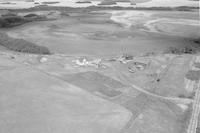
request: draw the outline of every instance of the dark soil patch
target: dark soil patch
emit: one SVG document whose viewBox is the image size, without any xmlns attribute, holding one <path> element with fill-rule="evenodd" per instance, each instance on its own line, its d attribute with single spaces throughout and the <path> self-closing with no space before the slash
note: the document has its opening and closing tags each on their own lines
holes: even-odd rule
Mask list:
<svg viewBox="0 0 200 133">
<path fill-rule="evenodd" d="M 194 63 L 194 65 L 196 68 L 200 68 L 200 63 Z"/>
<path fill-rule="evenodd" d="M 186 78 L 191 80 L 194 81 L 198 81 L 200 78 L 200 70 L 197 71 L 191 70 L 187 72 L 186 77 Z"/>
<path fill-rule="evenodd" d="M 65 77 L 63 77 L 63 81 L 64 80 L 80 87 L 88 91 L 93 93 L 98 92 L 106 96 L 110 97 L 114 97 L 120 95 L 122 92 L 118 89 L 125 87 L 122 83 L 109 77 L 96 72 L 90 71 L 88 72 L 86 72 L 74 74 L 65 75 Z"/>
</svg>

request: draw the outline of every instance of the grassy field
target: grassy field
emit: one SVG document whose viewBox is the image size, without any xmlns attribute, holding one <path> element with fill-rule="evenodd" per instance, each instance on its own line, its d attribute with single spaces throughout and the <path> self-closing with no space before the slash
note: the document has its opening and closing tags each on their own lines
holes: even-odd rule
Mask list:
<svg viewBox="0 0 200 133">
<path fill-rule="evenodd" d="M 145 15 L 148 12 L 142 11 L 136 11 L 136 17 L 134 17 L 129 28 L 125 27 L 123 23 L 128 21 L 123 19 L 123 22 L 115 22 L 110 19 L 111 15 L 110 13 L 94 12 L 84 13 L 74 12 L 76 13 L 69 12 L 68 16 L 64 16 L 58 20 L 45 22 L 37 22 L 14 28 L 7 31 L 8 35 L 15 38 L 21 38 L 37 44 L 43 46 L 48 47 L 52 52 L 56 53 L 60 53 L 77 55 L 107 55 L 127 53 L 135 54 L 139 54 L 149 52 L 160 52 L 165 50 L 171 47 L 184 47 L 191 44 L 190 39 L 196 35 L 196 28 L 194 32 L 194 26 L 186 26 L 185 24 L 171 24 L 172 19 L 174 22 L 174 12 L 167 11 L 163 11 L 162 13 L 155 11 L 150 12 L 150 16 L 149 17 Z M 184 21 L 189 19 L 193 16 L 194 19 L 198 14 L 195 12 L 187 12 L 184 17 L 185 12 L 179 12 L 180 16 L 179 21 Z M 158 19 L 163 18 L 170 22 L 159 21 L 151 23 L 152 20 Z M 187 27 L 187 33 L 180 30 L 185 28 Z M 160 16 L 163 14 L 168 14 L 168 16 Z M 156 30 L 156 32 L 152 32 L 152 28 Z M 148 28 L 145 24 L 149 22 Z M 179 28 L 179 31 L 173 28 Z M 144 14 L 144 16 L 140 16 L 140 14 Z M 168 23 L 170 23 L 169 27 L 167 27 Z M 168 29 L 165 32 L 164 29 Z"/>
<path fill-rule="evenodd" d="M 142 92 L 129 85 L 135 84 L 152 93 L 160 96 L 177 97 L 184 94 L 185 98 L 189 93 L 184 87 L 184 72 L 188 70 L 188 65 L 190 58 L 184 57 L 185 55 L 154 55 L 146 57 L 134 57 L 133 61 L 126 64 L 121 63 L 118 61 L 109 61 L 105 59 L 101 61 L 106 67 L 102 69 L 90 66 L 78 66 L 74 61 L 79 57 L 56 54 L 54 55 L 33 55 L 7 52 L 0 55 L 0 80 L 3 84 L 0 84 L 0 106 L 2 109 L 0 123 L 1 131 L 14 133 L 17 131 L 24 133 L 28 132 L 33 133 L 37 131 L 38 133 L 51 132 L 53 126 L 54 132 L 63 131 L 61 132 L 69 131 L 79 133 L 108 133 L 131 133 L 135 131 L 147 133 L 154 133 L 157 131 L 164 133 L 186 133 L 187 126 L 190 114 L 190 105 L 182 103 L 177 103 L 171 100 L 167 100 L 160 97 L 159 98 Z M 154 84 L 158 86 L 156 79 L 150 75 L 163 70 L 163 65 L 170 64 L 172 58 L 176 58 L 169 70 L 161 78 L 159 88 L 153 89 L 149 84 Z M 145 60 L 151 61 L 150 66 L 142 70 L 138 70 L 134 73 L 128 72 L 128 67 L 133 65 L 136 62 L 146 62 Z M 42 63 L 41 59 L 47 59 Z M 126 79 L 122 74 L 127 77 Z M 187 55 L 189 57 L 193 55 Z"/>
<path fill-rule="evenodd" d="M 91 94 L 77 87 L 56 78 L 40 72 L 31 68 L 23 67 L 24 66 L 18 67 L 18 63 L 12 61 L 3 57 L 0 57 L 0 78 L 2 83 L 0 88 L 0 92 L 1 100 L 0 98 L 1 116 L 0 123 L 1 131 L 5 133 L 9 132 L 10 133 L 20 132 L 21 133 L 28 133 L 58 132 L 88 133 L 115 133 L 120 131 L 130 118 L 131 114 L 127 109 L 98 97 Z M 3 70 L 3 67 L 8 68 Z"/>
</svg>

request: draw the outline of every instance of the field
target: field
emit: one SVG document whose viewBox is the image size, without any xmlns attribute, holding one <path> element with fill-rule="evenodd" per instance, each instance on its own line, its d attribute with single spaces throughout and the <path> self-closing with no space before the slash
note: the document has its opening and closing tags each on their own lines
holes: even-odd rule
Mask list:
<svg viewBox="0 0 200 133">
<path fill-rule="evenodd" d="M 131 113 L 126 110 L 118 105 L 112 103 L 104 100 L 96 96 L 94 96 L 83 90 L 77 87 L 42 73 L 39 71 L 29 68 L 23 67 L 23 66 L 8 60 L 4 58 L 1 58 L 0 76 L 1 80 L 0 101 L 1 111 L 1 115 L 0 124 L 1 128 L 0 131 L 6 133 L 10 132 L 11 133 L 17 132 L 26 133 L 26 132 L 33 133 L 52 132 L 56 132 L 93 133 L 94 131 L 97 133 L 107 132 L 108 133 L 115 133 L 119 131 L 126 123 L 130 119 Z"/>
<path fill-rule="evenodd" d="M 186 133 L 187 126 L 189 121 L 190 109 L 190 102 L 184 102 L 184 98 L 193 93 L 193 90 L 185 90 L 184 84 L 180 84 L 185 77 L 180 74 L 184 74 L 188 71 L 188 67 L 176 61 L 170 71 L 161 78 L 160 86 L 163 87 L 154 89 L 153 85 L 159 84 L 154 77 L 149 75 L 154 74 L 162 68 L 161 66 L 172 60 L 169 60 L 170 55 L 164 55 L 167 57 L 152 56 L 146 60 L 153 61 L 149 67 L 144 70 L 138 70 L 134 73 L 129 73 L 127 65 L 131 66 L 136 62 L 143 62 L 144 57 L 136 58 L 128 64 L 122 64 L 117 61 L 113 62 L 106 59 L 101 62 L 107 67 L 103 68 L 98 68 L 91 66 L 79 66 L 73 61 L 77 58 L 73 56 L 55 55 L 32 55 L 7 52 L 1 54 L 0 74 L 1 84 L 1 97 L 0 102 L 3 109 L 0 122 L 2 132 L 6 132 L 13 133 L 17 131 L 24 133 L 28 132 L 32 133 L 36 132 L 40 133 L 45 132 L 63 132 L 67 131 L 81 133 L 93 133 L 94 131 L 98 133 L 113 133 L 124 132 L 131 133 L 135 131 L 147 133 L 154 133 L 157 131 L 164 133 L 172 132 L 173 133 Z M 174 67 L 178 68 L 177 64 L 184 68 L 178 71 L 182 73 L 175 76 L 181 80 L 177 82 L 168 79 L 172 76 Z M 142 91 L 130 86 L 133 83 L 145 89 Z M 169 84 L 167 81 L 171 84 L 174 85 L 179 84 L 172 89 L 165 85 Z M 191 56 L 184 56 L 187 60 L 181 61 L 187 64 Z M 185 95 L 178 101 L 174 100 L 180 95 Z M 171 55 L 171 59 L 177 58 L 180 60 L 178 56 Z"/>
<path fill-rule="evenodd" d="M 184 12 L 162 11 L 162 13 L 154 11 L 144 12 L 146 11 L 111 11 L 105 12 L 99 11 L 101 12 L 77 13 L 69 13 L 69 16 L 63 16 L 57 20 L 53 21 L 49 21 L 37 22 L 14 28 L 7 31 L 8 35 L 15 38 L 22 38 L 31 42 L 33 42 L 39 45 L 48 47 L 52 52 L 66 54 L 70 55 L 74 54 L 85 55 L 113 55 L 125 53 L 130 53 L 134 55 L 152 51 L 156 52 L 165 50 L 170 47 L 183 47 L 187 45 L 191 45 L 190 39 L 197 37 L 199 31 L 198 28 L 198 19 L 197 21 L 198 12 Z M 174 13 L 176 13 L 180 18 L 174 20 Z"/>
</svg>

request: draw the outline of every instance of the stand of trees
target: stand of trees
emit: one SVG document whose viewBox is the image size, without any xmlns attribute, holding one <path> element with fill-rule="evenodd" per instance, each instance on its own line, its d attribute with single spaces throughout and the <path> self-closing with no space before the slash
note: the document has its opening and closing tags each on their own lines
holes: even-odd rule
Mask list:
<svg viewBox="0 0 200 133">
<path fill-rule="evenodd" d="M 18 16 L 17 14 L 11 13 L 7 13 L 9 14 L 5 14 L 0 17 L 0 28 L 9 28 L 21 25 L 29 22 L 36 21 L 40 21 L 49 20 L 44 16 L 42 16 L 35 14 L 32 13 L 24 16 Z"/>
<path fill-rule="evenodd" d="M 0 45 L 5 47 L 10 50 L 18 52 L 30 53 L 35 54 L 51 54 L 48 48 L 41 46 L 39 46 L 35 44 L 22 39 L 16 39 L 12 38 L 7 35 L 3 33 L 0 33 Z"/>
</svg>

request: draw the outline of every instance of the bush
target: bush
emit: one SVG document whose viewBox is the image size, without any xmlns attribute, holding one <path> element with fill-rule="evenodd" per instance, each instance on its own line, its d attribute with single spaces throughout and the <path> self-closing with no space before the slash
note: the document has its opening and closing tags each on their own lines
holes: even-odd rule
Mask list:
<svg viewBox="0 0 200 133">
<path fill-rule="evenodd" d="M 191 46 L 187 46 L 182 48 L 170 47 L 166 52 L 166 53 L 179 54 L 193 54 L 197 53 L 197 48 L 195 48 Z"/>
<path fill-rule="evenodd" d="M 15 39 L 7 36 L 6 34 L 0 33 L 0 45 L 5 47 L 10 50 L 12 50 L 18 52 L 30 53 L 37 54 L 50 54 L 50 50 L 49 52 L 48 48 L 41 46 L 39 46 L 35 44 L 22 39 Z"/>
<path fill-rule="evenodd" d="M 32 14 L 28 14 L 23 17 L 27 18 L 34 17 L 38 17 L 38 15 L 31 13 Z"/>
<path fill-rule="evenodd" d="M 199 44 L 200 44 L 200 38 L 196 39 L 194 39 L 194 43 Z"/>
<path fill-rule="evenodd" d="M 10 16 L 8 17 L 4 17 L 0 18 L 0 27 L 5 28 L 7 28 L 19 25 L 23 24 L 27 22 L 28 22 L 28 21 L 21 17 L 17 16 Z"/>
</svg>

